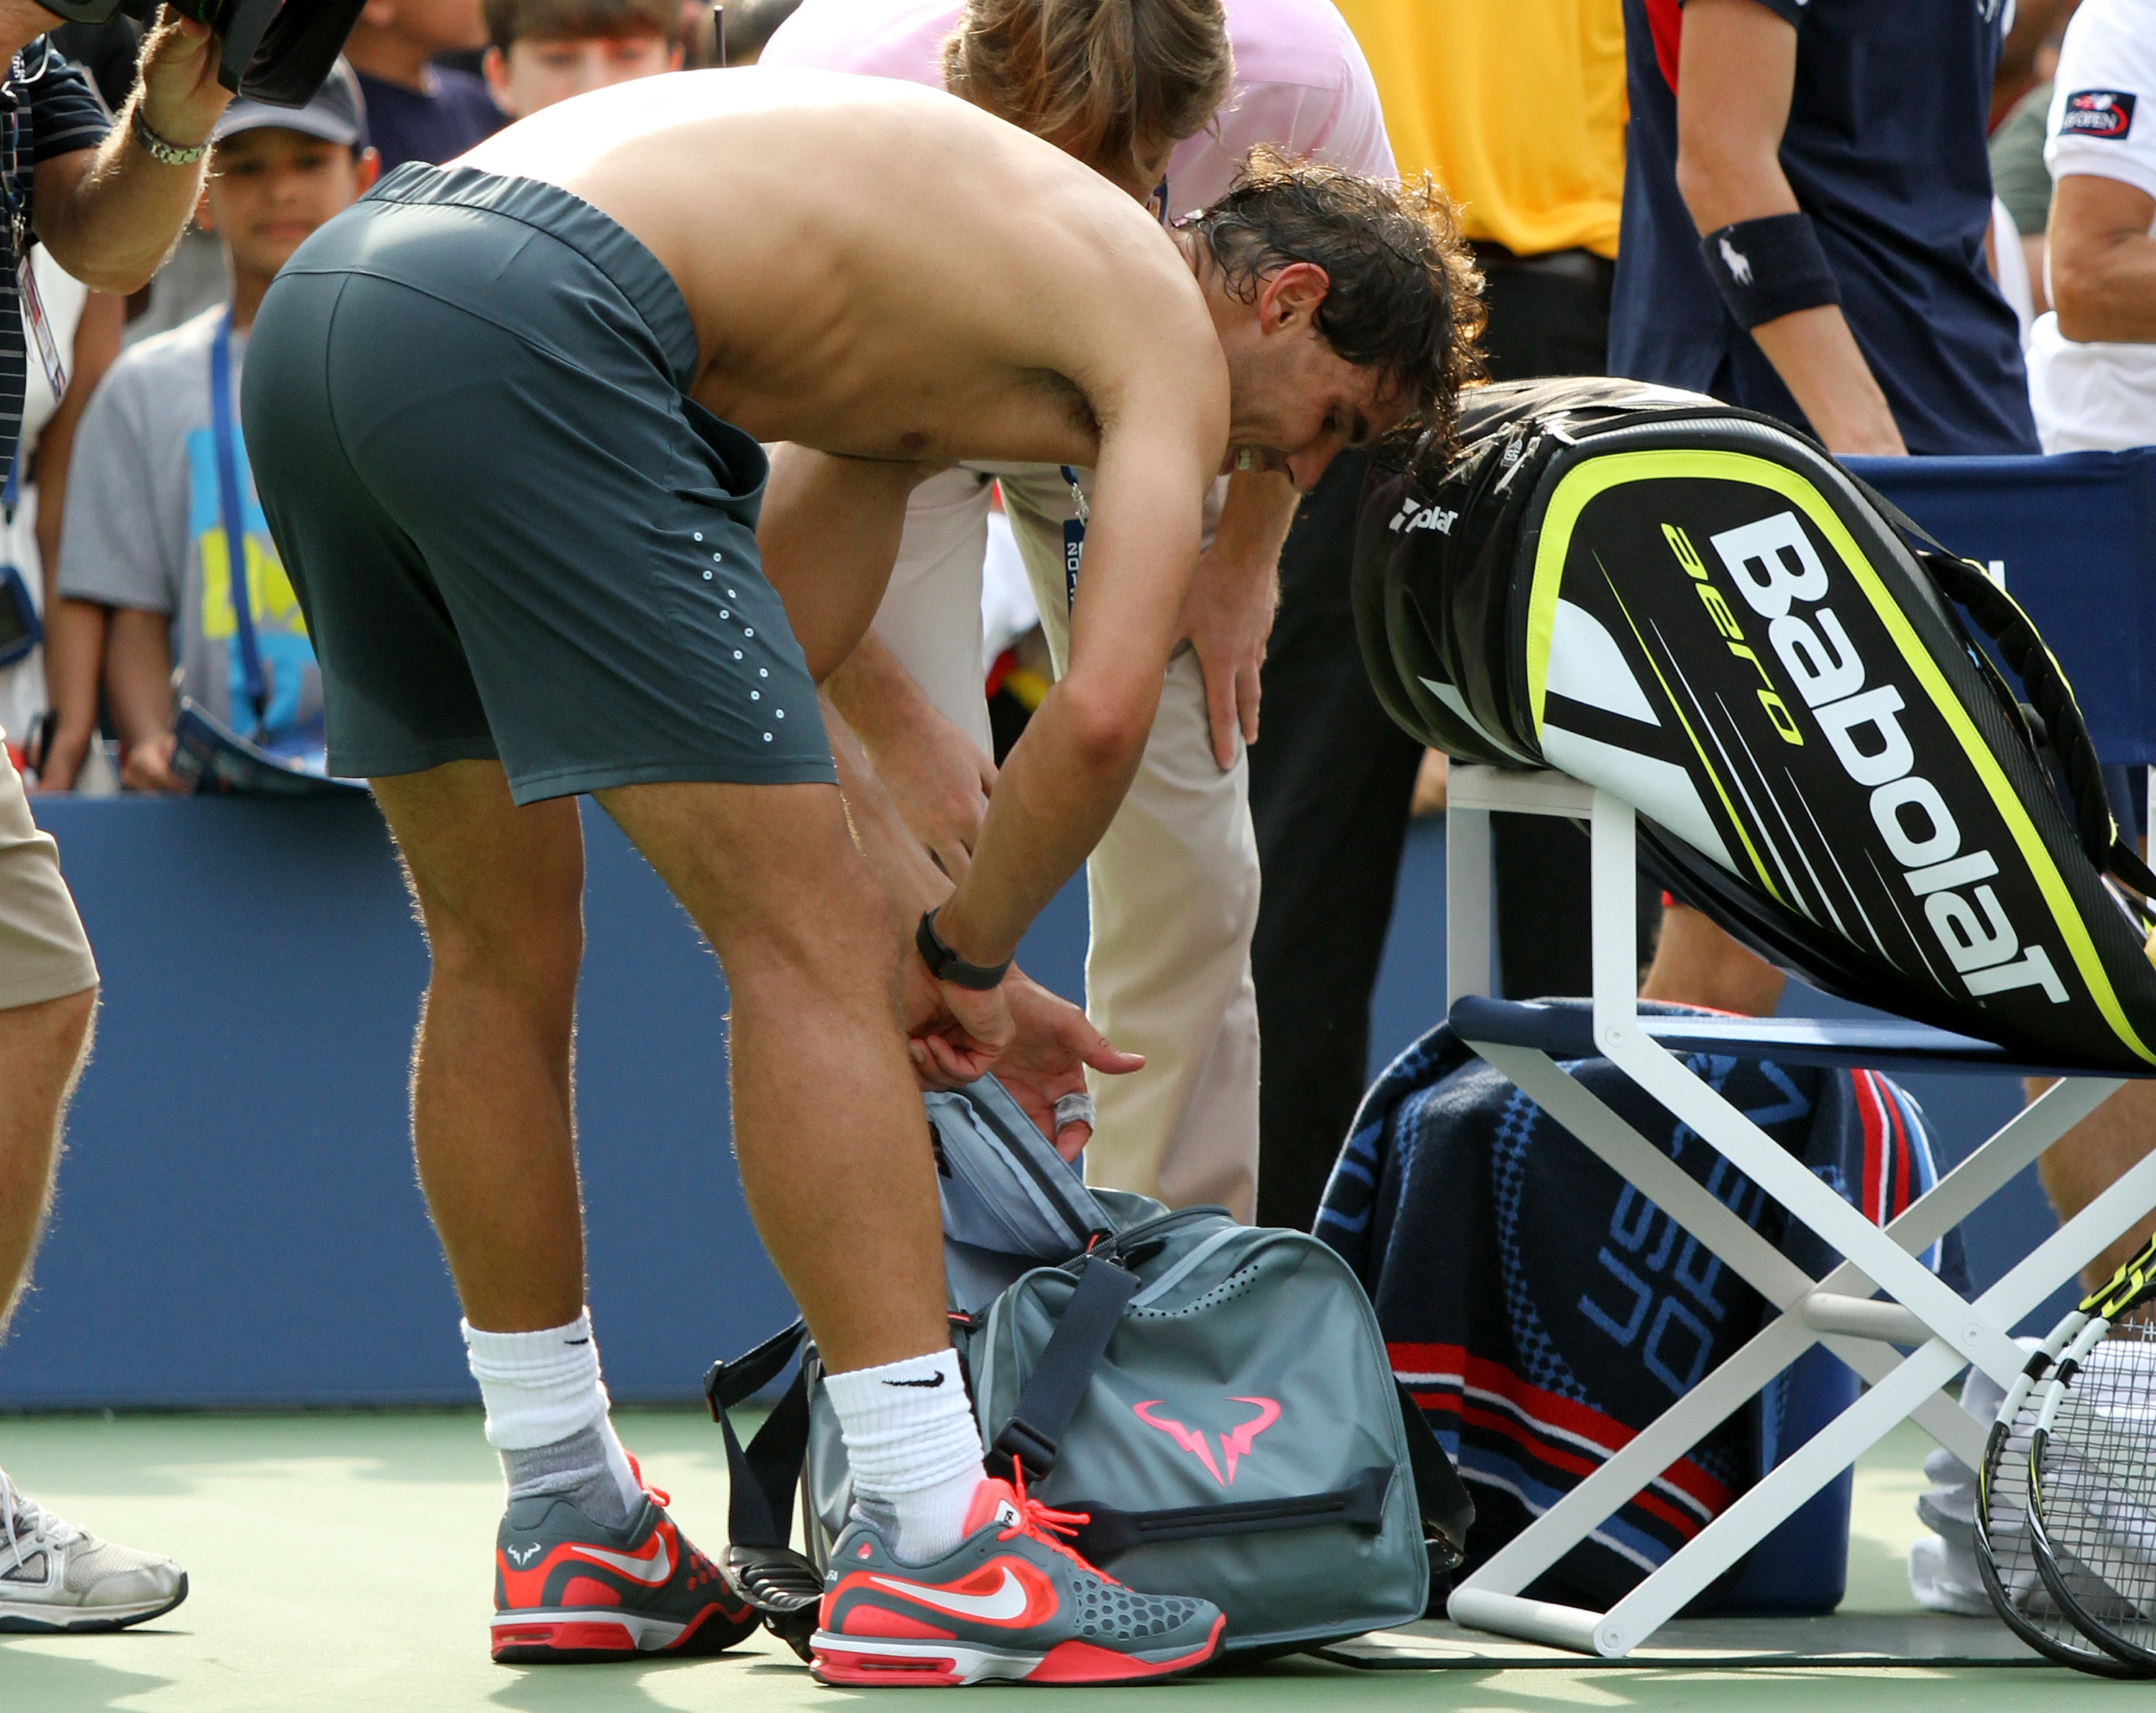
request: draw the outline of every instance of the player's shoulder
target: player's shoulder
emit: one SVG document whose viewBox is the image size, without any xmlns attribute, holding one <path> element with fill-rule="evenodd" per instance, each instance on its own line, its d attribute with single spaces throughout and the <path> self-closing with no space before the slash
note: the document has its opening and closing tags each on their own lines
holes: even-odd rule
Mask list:
<svg viewBox="0 0 2156 1713">
<path fill-rule="evenodd" d="M 942 85 L 940 45 L 958 23 L 961 0 L 808 0 L 772 35 L 759 59 L 760 65 L 843 71 Z"/>
</svg>

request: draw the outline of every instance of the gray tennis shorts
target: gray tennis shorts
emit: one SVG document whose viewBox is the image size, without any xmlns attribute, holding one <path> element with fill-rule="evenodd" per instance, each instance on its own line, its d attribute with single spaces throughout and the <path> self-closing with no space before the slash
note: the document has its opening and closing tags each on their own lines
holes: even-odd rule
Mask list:
<svg viewBox="0 0 2156 1713">
<path fill-rule="evenodd" d="M 302 245 L 272 284 L 249 336 L 243 383 L 244 432 L 270 526 L 299 597 L 322 672 L 331 772 L 370 777 L 414 772 L 456 760 L 500 758 L 517 803 L 652 782 L 835 782 L 814 690 L 779 599 L 761 574 L 754 531 L 767 464 L 756 441 L 685 397 L 698 354 L 689 311 L 670 276 L 632 234 L 578 197 L 547 183 L 408 163 Z"/>
</svg>

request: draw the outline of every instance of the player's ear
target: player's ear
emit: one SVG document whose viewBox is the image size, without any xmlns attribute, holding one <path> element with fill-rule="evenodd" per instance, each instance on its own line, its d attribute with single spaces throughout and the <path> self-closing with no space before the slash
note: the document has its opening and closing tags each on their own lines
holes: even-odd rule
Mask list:
<svg viewBox="0 0 2156 1713">
<path fill-rule="evenodd" d="M 505 112 L 511 112 L 511 90 L 509 69 L 506 55 L 499 46 L 490 45 L 483 54 L 480 68 L 484 79 L 495 105 Z"/>
<path fill-rule="evenodd" d="M 362 196 L 370 189 L 379 176 L 382 162 L 377 151 L 370 146 L 360 151 L 353 164 L 356 196 Z"/>
<path fill-rule="evenodd" d="M 1287 330 L 1313 321 L 1317 310 L 1329 293 L 1329 276 L 1322 268 L 1307 262 L 1291 262 L 1266 278 L 1260 288 L 1257 306 L 1261 326 L 1266 332 Z"/>
<path fill-rule="evenodd" d="M 666 69 L 670 71 L 679 71 L 684 67 L 685 57 L 685 44 L 676 42 L 669 49 Z"/>
</svg>

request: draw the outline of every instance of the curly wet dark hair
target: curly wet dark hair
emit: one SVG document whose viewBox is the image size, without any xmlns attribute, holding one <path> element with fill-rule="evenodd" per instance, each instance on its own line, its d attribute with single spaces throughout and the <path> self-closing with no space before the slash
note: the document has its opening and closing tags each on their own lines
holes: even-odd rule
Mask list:
<svg viewBox="0 0 2156 1713">
<path fill-rule="evenodd" d="M 1352 365 L 1378 368 L 1410 402 L 1409 414 L 1392 438 L 1409 438 L 1433 427 L 1440 441 L 1450 442 L 1459 392 L 1484 375 L 1478 341 L 1486 321 L 1480 274 L 1460 231 L 1456 206 L 1428 173 L 1400 182 L 1367 179 L 1318 162 L 1296 161 L 1268 144 L 1253 148 L 1226 194 L 1183 223 L 1201 238 L 1235 295 L 1254 301 L 1264 278 L 1295 262 L 1323 268 L 1331 286 L 1316 315 L 1317 331 L 1336 353 Z"/>
</svg>

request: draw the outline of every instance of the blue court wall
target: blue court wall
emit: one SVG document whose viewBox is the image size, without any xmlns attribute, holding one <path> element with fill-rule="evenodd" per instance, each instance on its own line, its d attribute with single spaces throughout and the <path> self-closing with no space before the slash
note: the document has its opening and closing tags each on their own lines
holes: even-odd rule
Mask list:
<svg viewBox="0 0 2156 1713">
<path fill-rule="evenodd" d="M 38 817 L 55 835 L 105 977 L 96 1052 L 74 1103 L 55 1214 L 13 1337 L 0 1352 L 0 1408 L 428 1403 L 470 1400 L 453 1295 L 409 1162 L 405 1084 L 426 955 L 381 823 L 370 801 L 283 803 L 128 798 L 38 800 Z M 791 1308 L 750 1228 L 735 1175 L 725 1089 L 725 991 L 701 936 L 611 823 L 587 803 L 587 956 L 578 1008 L 578 1092 L 592 1300 L 610 1387 L 619 1398 L 694 1398 L 706 1362 L 741 1350 L 791 1318 Z M 1443 834 L 1425 824 L 1410 838 L 1373 1018 L 1373 1071 L 1443 1014 Z M 2013 1110 L 2010 1085 L 1930 1078 L 1918 1088 L 1951 1160 Z M 1086 907 L 1075 882 L 1038 921 L 1020 955 L 1037 978 L 1075 996 L 1081 985 Z M 2050 1223 L 2031 1180 L 1971 1230 L 1979 1274 L 1991 1279 Z"/>
<path fill-rule="evenodd" d="M 105 978 L 95 1054 L 74 1100 L 54 1217 L 13 1334 L 0 1352 L 0 1408 L 445 1402 L 476 1397 L 464 1366 L 456 1304 L 414 1176 L 408 1146 L 406 1080 L 427 957 L 384 828 L 372 802 L 126 798 L 35 800 L 39 822 L 54 834 Z M 586 802 L 588 951 L 579 994 L 577 1075 L 591 1300 L 609 1384 L 618 1398 L 695 1397 L 708 1360 L 740 1351 L 793 1318 L 791 1305 L 753 1235 L 737 1184 L 727 1117 L 724 984 L 696 930 L 610 821 Z M 1056 900 L 1024 946 L 1028 967 L 1068 990 L 1082 983 L 1083 886 Z"/>
</svg>

